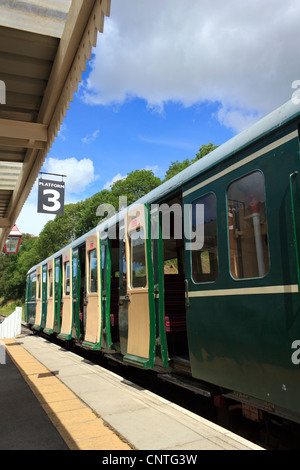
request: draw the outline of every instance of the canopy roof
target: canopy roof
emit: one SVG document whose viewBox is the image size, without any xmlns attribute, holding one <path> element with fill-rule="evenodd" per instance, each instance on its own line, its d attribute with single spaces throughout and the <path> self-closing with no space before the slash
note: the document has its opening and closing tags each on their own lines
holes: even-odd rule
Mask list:
<svg viewBox="0 0 300 470">
<path fill-rule="evenodd" d="M 30 192 L 53 142 L 79 83 L 87 62 L 91 57 L 92 47 L 96 46 L 98 31 L 103 32 L 104 18 L 110 14 L 110 0 L 2 0 L 0 7 L 0 252 Z"/>
</svg>

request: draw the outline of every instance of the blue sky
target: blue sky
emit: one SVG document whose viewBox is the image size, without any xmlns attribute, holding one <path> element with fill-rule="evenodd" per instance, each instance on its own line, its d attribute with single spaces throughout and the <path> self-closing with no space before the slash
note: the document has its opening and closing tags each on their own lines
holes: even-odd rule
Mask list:
<svg viewBox="0 0 300 470">
<path fill-rule="evenodd" d="M 136 169 L 151 169 L 162 179 L 171 162 L 193 157 L 203 143 L 221 144 L 291 98 L 293 81 L 300 79 L 298 60 L 300 9 L 299 0 L 268 0 L 262 1 L 230 0 L 189 0 L 188 4 L 179 0 L 125 0 L 112 0 L 110 18 L 105 18 L 104 33 L 99 35 L 97 46 L 93 51 L 93 55 L 59 133 L 45 161 L 43 171 L 66 174 L 66 203 L 82 200 L 109 186 L 109 183 Z M 37 213 L 37 185 L 35 185 L 17 221 L 20 231 L 37 235 L 51 216 Z"/>
</svg>

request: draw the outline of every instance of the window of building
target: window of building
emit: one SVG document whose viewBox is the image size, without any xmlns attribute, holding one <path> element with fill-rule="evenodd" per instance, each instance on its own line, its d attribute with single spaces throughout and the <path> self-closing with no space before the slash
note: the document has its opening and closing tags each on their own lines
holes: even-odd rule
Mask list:
<svg viewBox="0 0 300 470">
<path fill-rule="evenodd" d="M 228 204 L 228 224 L 230 259 L 230 268 L 232 276 L 237 279 L 263 277 L 268 272 L 269 266 L 269 258 L 266 213 L 265 190 L 264 176 L 261 171 L 256 171 L 233 182 L 228 188 L 227 196 Z"/>
<path fill-rule="evenodd" d="M 192 207 L 192 231 L 197 234 L 197 226 L 204 223 L 203 230 L 204 241 L 201 249 L 193 250 L 191 251 L 192 255 L 192 277 L 195 283 L 211 282 L 216 280 L 218 275 L 218 260 L 217 237 L 217 220 L 216 197 L 213 193 L 209 193 L 193 202 Z M 204 211 L 202 220 L 197 220 L 196 213 L 198 205 L 204 205 Z"/>
</svg>

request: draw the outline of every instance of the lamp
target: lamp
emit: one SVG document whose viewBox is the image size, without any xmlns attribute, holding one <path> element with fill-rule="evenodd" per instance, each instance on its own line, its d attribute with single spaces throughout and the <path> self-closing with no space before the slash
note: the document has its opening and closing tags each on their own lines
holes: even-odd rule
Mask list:
<svg viewBox="0 0 300 470">
<path fill-rule="evenodd" d="M 4 250 L 5 254 L 15 254 L 18 252 L 19 248 L 20 242 L 22 235 L 16 225 L 15 224 L 13 228 L 12 229 L 4 246 Z"/>
</svg>

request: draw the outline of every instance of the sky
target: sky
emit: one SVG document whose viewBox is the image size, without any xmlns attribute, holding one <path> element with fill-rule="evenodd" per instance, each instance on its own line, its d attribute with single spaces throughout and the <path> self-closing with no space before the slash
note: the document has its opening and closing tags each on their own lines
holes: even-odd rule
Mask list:
<svg viewBox="0 0 300 470">
<path fill-rule="evenodd" d="M 296 84 L 300 85 L 299 55 L 300 33 L 300 4 L 298 0 L 203 0 L 112 0 L 110 17 L 105 19 L 103 34 L 99 34 L 98 41 L 60 131 L 44 163 L 42 171 L 67 175 L 65 203 L 74 203 L 93 195 L 136 169 L 150 169 L 162 180 L 171 162 L 194 158 L 200 147 L 211 142 L 215 145 L 220 145 L 250 126 L 264 116 L 291 99 Z M 37 183 L 36 183 L 16 223 L 21 232 L 38 235 L 44 226 L 54 216 L 37 213 Z"/>
</svg>

